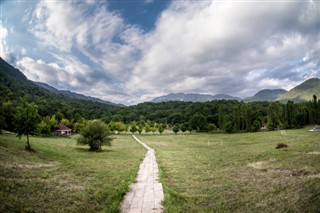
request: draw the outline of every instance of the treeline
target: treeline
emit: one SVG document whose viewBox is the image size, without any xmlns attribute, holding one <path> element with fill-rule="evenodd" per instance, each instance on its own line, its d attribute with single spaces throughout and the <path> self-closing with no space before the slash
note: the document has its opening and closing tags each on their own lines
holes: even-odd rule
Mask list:
<svg viewBox="0 0 320 213">
<path fill-rule="evenodd" d="M 218 129 L 227 132 L 247 132 L 256 131 L 264 126 L 270 130 L 278 129 L 283 129 L 300 128 L 309 124 L 320 124 L 320 100 L 314 95 L 312 101 L 300 103 L 295 103 L 289 100 L 287 103 L 273 102 L 255 102 L 247 103 L 236 101 L 216 100 L 203 103 L 183 102 L 144 103 L 129 107 L 113 109 L 101 118 L 107 123 L 112 122 L 121 122 L 125 124 L 129 124 L 135 121 L 136 122 L 150 126 L 157 124 L 162 124 L 175 130 L 184 131 L 188 130 L 205 131 L 213 131 Z"/>
<path fill-rule="evenodd" d="M 221 131 L 229 133 L 236 132 L 252 132 L 264 127 L 270 130 L 279 129 L 283 129 L 300 128 L 309 124 L 320 124 L 320 102 L 315 95 L 312 101 L 301 103 L 295 103 L 289 100 L 287 103 L 273 102 L 258 102 L 246 103 L 237 101 L 217 100 L 203 103 L 183 102 L 143 103 L 135 106 L 123 107 L 107 107 L 103 104 L 84 101 L 75 102 L 71 104 L 54 99 L 42 100 L 44 99 L 37 100 L 37 97 L 25 96 L 23 100 L 30 103 L 34 102 L 40 118 L 37 124 L 33 129 L 33 133 L 41 135 L 47 135 L 53 132 L 58 123 L 62 123 L 71 128 L 78 133 L 88 120 L 99 119 L 108 124 L 110 130 L 114 132 L 140 132 L 153 133 L 157 132 L 161 133 L 167 128 L 171 128 L 174 132 L 183 131 L 181 132 L 192 131 L 204 132 Z M 15 115 L 18 107 L 21 100 L 7 100 L 1 102 L 0 109 L 0 129 L 5 129 L 11 131 L 15 131 Z"/>
</svg>

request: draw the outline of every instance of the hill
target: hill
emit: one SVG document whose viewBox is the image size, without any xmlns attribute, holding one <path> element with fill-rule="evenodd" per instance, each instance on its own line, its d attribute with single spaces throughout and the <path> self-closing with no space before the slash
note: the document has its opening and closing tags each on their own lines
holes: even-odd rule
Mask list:
<svg viewBox="0 0 320 213">
<path fill-rule="evenodd" d="M 263 89 L 265 90 L 261 90 L 254 95 L 255 96 L 249 97 L 244 99 L 244 101 L 248 102 L 257 101 L 273 101 L 277 99 L 282 95 L 286 93 L 287 93 L 287 91 L 283 89 L 273 89 L 275 90 L 267 89 Z"/>
<path fill-rule="evenodd" d="M 124 106 L 120 104 L 116 104 L 108 101 L 101 100 L 101 99 L 89 96 L 85 96 L 85 95 L 73 92 L 66 90 L 59 90 L 47 84 L 40 82 L 32 82 L 34 83 L 40 87 L 50 91 L 56 94 L 60 94 L 65 96 L 68 97 L 75 99 L 83 100 L 92 101 L 100 103 L 103 103 L 109 105 L 122 106 Z"/>
<path fill-rule="evenodd" d="M 186 93 L 170 93 L 170 94 L 154 98 L 154 99 L 150 101 L 155 103 L 172 101 L 193 102 L 204 102 L 212 100 L 242 100 L 239 98 L 228 95 L 223 94 L 211 95 L 206 94 Z"/>
<path fill-rule="evenodd" d="M 110 111 L 110 109 L 120 106 L 113 103 L 67 91 L 60 91 L 48 85 L 40 83 L 35 83 L 27 78 L 24 74 L 0 58 L 0 117 L 7 126 L 7 130 L 12 130 L 13 122 L 12 111 L 19 102 L 21 97 L 24 97 L 27 101 L 36 103 L 38 106 L 38 111 L 41 116 L 54 115 L 57 117 L 62 118 L 62 117 L 76 120 L 82 117 L 87 119 L 100 118 Z"/>
<path fill-rule="evenodd" d="M 277 99 L 275 100 L 286 102 L 284 101 L 291 100 L 292 100 L 296 102 L 308 101 L 311 100 L 313 95 L 315 95 L 318 97 L 320 97 L 320 79 L 316 78 L 312 78 L 308 80 L 295 87 L 286 93 L 282 95 Z"/>
</svg>

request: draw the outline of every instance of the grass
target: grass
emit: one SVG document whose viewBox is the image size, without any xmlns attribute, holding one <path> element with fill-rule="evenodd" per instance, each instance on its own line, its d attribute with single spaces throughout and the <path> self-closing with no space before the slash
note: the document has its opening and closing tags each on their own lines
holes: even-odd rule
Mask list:
<svg viewBox="0 0 320 213">
<path fill-rule="evenodd" d="M 165 197 L 164 205 L 166 212 L 319 212 L 320 206 L 320 133 L 309 132 L 305 129 L 286 131 L 283 136 L 280 131 L 236 134 L 201 134 L 185 135 L 139 136 L 140 139 L 156 150 L 157 159 L 160 169 L 161 181 L 164 185 Z M 287 143 L 289 147 L 285 149 L 274 149 L 279 142 Z"/>
<path fill-rule="evenodd" d="M 115 212 L 119 211 L 119 205 L 123 198 L 124 194 L 128 189 L 128 185 L 134 181 L 140 164 L 145 154 L 145 150 L 129 136 L 119 136 L 112 142 L 112 147 L 103 147 L 103 151 L 98 153 L 88 152 L 88 147 L 76 146 L 76 140 L 65 138 L 50 138 L 30 137 L 31 145 L 35 152 L 27 152 L 24 148 L 26 138 L 19 139 L 13 135 L 3 134 L 0 139 L 0 212 L 110 212 Z"/>
</svg>

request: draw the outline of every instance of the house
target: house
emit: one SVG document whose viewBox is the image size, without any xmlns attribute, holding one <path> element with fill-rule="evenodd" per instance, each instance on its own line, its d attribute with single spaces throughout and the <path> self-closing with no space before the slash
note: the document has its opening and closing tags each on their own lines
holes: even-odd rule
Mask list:
<svg viewBox="0 0 320 213">
<path fill-rule="evenodd" d="M 64 125 L 65 124 L 59 123 L 59 129 L 58 129 L 55 131 L 57 135 L 63 136 L 67 136 L 71 135 L 71 129 Z"/>
</svg>

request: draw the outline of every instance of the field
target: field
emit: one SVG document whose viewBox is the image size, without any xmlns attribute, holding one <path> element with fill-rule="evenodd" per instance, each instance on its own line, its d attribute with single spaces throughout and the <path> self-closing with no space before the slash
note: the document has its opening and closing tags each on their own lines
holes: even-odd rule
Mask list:
<svg viewBox="0 0 320 213">
<path fill-rule="evenodd" d="M 310 132 L 305 129 L 295 130 L 234 134 L 206 134 L 149 136 L 143 135 L 138 137 L 150 146 L 155 148 L 161 175 L 161 181 L 164 185 L 165 195 L 164 205 L 167 212 L 319 212 L 320 206 L 320 133 Z M 279 142 L 287 143 L 290 147 L 283 149 L 274 149 Z"/>
<path fill-rule="evenodd" d="M 0 139 L 0 212 L 97 212 L 101 211 L 110 212 L 117 212 L 120 203 L 130 183 L 134 181 L 140 164 L 145 155 L 146 151 L 129 136 L 118 136 L 113 142 L 113 146 L 109 147 L 103 147 L 104 151 L 97 153 L 88 152 L 88 147 L 76 146 L 76 140 L 64 138 L 45 138 L 31 137 L 31 144 L 35 152 L 28 152 L 24 150 L 25 142 L 26 138 L 19 139 L 13 135 L 3 134 Z"/>
<path fill-rule="evenodd" d="M 165 194 L 164 205 L 166 212 L 317 212 L 320 208 L 320 132 L 309 132 L 305 129 L 295 130 L 233 134 L 190 134 L 138 135 L 141 140 L 156 150 L 157 159 L 160 170 L 160 179 L 164 186 Z M 128 189 L 128 185 L 134 181 L 141 161 L 144 157 L 146 151 L 128 135 L 117 135 L 112 147 L 103 147 L 103 152 L 97 153 L 88 152 L 88 147 L 76 146 L 76 139 L 31 137 L 31 143 L 36 152 L 28 152 L 24 150 L 25 138 L 19 139 L 13 135 L 3 134 L 0 139 L 0 212 L 117 212 L 124 194 Z M 283 149 L 274 149 L 279 142 L 287 143 L 290 147 Z"/>
</svg>

